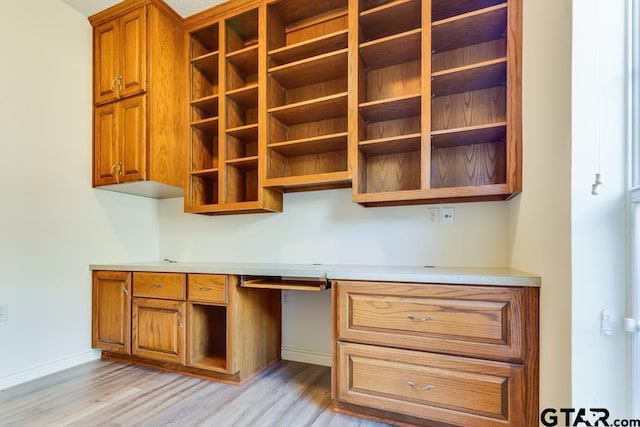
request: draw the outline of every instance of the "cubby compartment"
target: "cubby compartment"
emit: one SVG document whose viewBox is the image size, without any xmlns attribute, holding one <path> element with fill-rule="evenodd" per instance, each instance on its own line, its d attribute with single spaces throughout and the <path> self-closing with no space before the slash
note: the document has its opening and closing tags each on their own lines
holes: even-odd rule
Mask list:
<svg viewBox="0 0 640 427">
<path fill-rule="evenodd" d="M 431 188 L 480 186 L 506 183 L 506 146 L 504 141 L 451 146 L 440 148 L 434 147 L 431 153 Z"/>
<path fill-rule="evenodd" d="M 233 203 L 258 201 L 258 158 L 257 157 L 248 157 L 237 159 L 227 161 L 226 168 L 226 203 Z"/>
<path fill-rule="evenodd" d="M 247 138 L 240 138 L 232 136 L 228 134 L 227 137 L 227 160 L 234 160 L 246 158 L 257 158 L 258 154 L 258 148 L 257 135 L 247 135 Z"/>
<path fill-rule="evenodd" d="M 189 303 L 189 322 L 190 328 L 189 335 L 188 364 L 190 366 L 210 370 L 216 370 L 224 372 L 228 371 L 227 350 L 227 307 L 223 306 Z"/>
<path fill-rule="evenodd" d="M 359 154 L 361 166 L 360 173 L 360 188 L 358 189 L 360 193 L 377 193 L 392 192 L 414 190 L 419 190 L 421 185 L 421 151 L 412 150 L 408 145 L 405 152 L 402 148 L 394 150 L 388 149 L 383 150 L 379 153 L 375 151 L 370 153 L 365 150 L 360 150 Z"/>
<path fill-rule="evenodd" d="M 360 11 L 359 15 L 361 42 L 383 38 L 421 28 L 422 22 L 421 0 L 391 0 L 389 1 L 364 1 L 360 2 Z"/>
<path fill-rule="evenodd" d="M 226 128 L 228 132 L 236 128 L 243 127 L 250 125 L 258 125 L 258 119 L 257 92 L 254 97 L 249 96 L 248 99 L 240 99 L 239 97 L 227 96 L 227 102 L 226 115 L 227 117 Z M 246 95 L 246 91 L 243 91 L 243 95 Z"/>
<path fill-rule="evenodd" d="M 219 149 L 217 132 L 208 132 L 193 128 L 192 133 L 191 165 L 190 172 L 204 171 L 216 168 L 218 168 L 218 151 Z"/>
<path fill-rule="evenodd" d="M 189 198 L 188 207 L 194 208 L 209 205 L 217 205 L 219 202 L 219 185 L 218 170 L 203 170 L 203 171 L 191 173 L 189 177 Z"/>
<path fill-rule="evenodd" d="M 268 6 L 268 50 L 271 67 L 281 65 L 348 48 L 348 25 L 347 0 L 310 1 L 306 0 L 281 0 Z"/>
</svg>

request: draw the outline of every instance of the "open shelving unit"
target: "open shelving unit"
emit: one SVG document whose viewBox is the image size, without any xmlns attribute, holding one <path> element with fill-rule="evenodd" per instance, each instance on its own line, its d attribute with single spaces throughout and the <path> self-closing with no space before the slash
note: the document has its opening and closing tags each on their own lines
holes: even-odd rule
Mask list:
<svg viewBox="0 0 640 427">
<path fill-rule="evenodd" d="M 421 0 L 361 0 L 358 5 L 359 44 L 358 69 L 358 143 L 355 152 L 357 172 L 354 178 L 354 200 L 367 206 L 454 201 L 503 199 L 520 191 L 519 167 L 520 151 L 520 83 L 518 79 L 520 31 L 518 3 L 504 0 Z"/>
<path fill-rule="evenodd" d="M 348 159 L 347 117 L 348 105 L 348 12 L 346 0 L 331 0 L 320 2 L 310 2 L 306 0 L 282 0 L 268 5 L 268 43 L 267 120 L 268 124 L 266 186 L 281 191 L 344 187 L 350 185 L 351 178 Z"/>
</svg>

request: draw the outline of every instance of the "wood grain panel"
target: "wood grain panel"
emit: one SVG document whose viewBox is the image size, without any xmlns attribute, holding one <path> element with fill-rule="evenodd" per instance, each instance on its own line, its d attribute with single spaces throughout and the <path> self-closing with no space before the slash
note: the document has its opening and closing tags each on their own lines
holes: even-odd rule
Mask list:
<svg viewBox="0 0 640 427">
<path fill-rule="evenodd" d="M 120 66 L 119 48 L 120 38 L 120 31 L 117 18 L 115 19 L 95 27 L 93 31 L 94 45 L 93 69 L 94 103 L 97 105 L 117 99 L 116 87 L 113 80 L 117 78 Z"/>
<path fill-rule="evenodd" d="M 442 148 L 432 150 L 431 177 L 432 188 L 451 187 L 497 184 L 506 182 L 506 155 L 504 142 L 488 143 Z"/>
<path fill-rule="evenodd" d="M 120 18 L 121 36 L 121 61 L 119 73 L 120 80 L 119 97 L 122 98 L 144 92 L 147 86 L 147 8 L 143 7 L 126 14 Z M 178 63 L 182 62 L 182 50 L 176 53 L 179 55 Z M 159 14 L 156 8 L 149 7 L 149 14 L 154 10 Z M 179 36 L 182 44 L 182 35 Z M 173 22 L 169 25 L 175 26 Z"/>
<path fill-rule="evenodd" d="M 118 102 L 117 106 L 118 110 L 117 123 L 119 171 L 118 182 L 128 182 L 148 179 L 148 167 L 149 157 L 154 157 L 154 152 L 147 154 L 147 149 L 149 142 L 149 134 L 152 130 L 148 129 L 147 124 L 147 95 L 140 95 L 134 97 L 128 98 Z"/>
<path fill-rule="evenodd" d="M 308 101 L 313 101 L 313 99 L 320 98 L 346 92 L 347 90 L 347 82 L 346 75 L 333 80 L 321 81 L 292 89 L 286 90 L 284 104 L 293 104 Z M 309 117 L 310 121 L 313 120 L 313 117 Z"/>
<path fill-rule="evenodd" d="M 188 297 L 189 301 L 194 301 L 220 303 L 228 303 L 227 279 L 226 275 L 203 274 L 188 274 Z"/>
<path fill-rule="evenodd" d="M 411 116 L 398 119 L 383 121 L 367 123 L 364 137 L 360 140 L 374 140 L 383 138 L 387 138 L 418 133 L 421 133 L 421 116 Z"/>
<path fill-rule="evenodd" d="M 186 319 L 184 302 L 157 299 L 133 298 L 132 309 L 132 355 L 150 359 L 185 364 L 185 327 Z"/>
<path fill-rule="evenodd" d="M 446 129 L 459 128 L 478 125 L 502 122 L 506 122 L 506 91 L 505 87 L 496 87 L 487 89 L 462 93 L 449 96 L 432 98 L 431 130 L 436 131 Z"/>
<path fill-rule="evenodd" d="M 190 58 L 196 58 L 203 55 L 214 52 L 219 51 L 219 26 L 217 22 L 213 23 L 213 24 L 203 28 L 190 34 Z"/>
<path fill-rule="evenodd" d="M 182 300 L 186 298 L 186 278 L 185 274 L 179 273 L 162 273 L 140 272 L 133 273 L 133 295 L 137 297 L 159 298 L 174 299 Z"/>
<path fill-rule="evenodd" d="M 94 126 L 93 147 L 93 187 L 108 184 L 113 184 L 117 182 L 118 141 L 116 124 L 117 124 L 117 103 L 111 103 L 95 108 L 93 126 Z"/>
<path fill-rule="evenodd" d="M 280 174 L 274 175 L 269 177 L 299 176 L 343 171 L 347 171 L 347 154 L 345 149 L 336 151 L 311 153 L 304 155 L 286 157 L 283 162 L 283 169 Z"/>
<path fill-rule="evenodd" d="M 364 161 L 365 167 L 365 192 L 382 192 L 393 191 L 414 190 L 420 188 L 420 151 L 410 152 L 393 153 L 382 155 L 375 155 L 367 157 Z"/>
<path fill-rule="evenodd" d="M 420 73 L 421 65 L 419 60 L 377 69 L 369 70 L 366 75 L 366 101 L 374 101 L 389 98 L 394 98 L 421 92 L 421 75 Z"/>
<path fill-rule="evenodd" d="M 108 351 L 126 354 L 130 354 L 131 350 L 131 273 L 125 272 L 95 271 L 93 275 L 92 298 L 92 347 Z"/>
</svg>

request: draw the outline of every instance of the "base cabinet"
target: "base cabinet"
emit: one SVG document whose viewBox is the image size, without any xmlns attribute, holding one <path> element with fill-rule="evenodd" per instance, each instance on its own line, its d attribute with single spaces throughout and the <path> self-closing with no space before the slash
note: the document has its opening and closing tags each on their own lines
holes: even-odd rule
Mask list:
<svg viewBox="0 0 640 427">
<path fill-rule="evenodd" d="M 333 287 L 337 342 L 335 346 L 333 393 L 339 410 L 419 425 L 488 426 L 537 426 L 538 408 L 538 289 L 516 287 L 337 281 Z"/>
<path fill-rule="evenodd" d="M 203 274 L 148 272 L 117 272 L 95 271 L 93 292 L 93 347 L 103 349 L 103 358 L 120 360 L 173 371 L 235 383 L 242 383 L 280 358 L 281 304 L 280 291 L 272 290 L 240 288 L 238 276 Z"/>
</svg>

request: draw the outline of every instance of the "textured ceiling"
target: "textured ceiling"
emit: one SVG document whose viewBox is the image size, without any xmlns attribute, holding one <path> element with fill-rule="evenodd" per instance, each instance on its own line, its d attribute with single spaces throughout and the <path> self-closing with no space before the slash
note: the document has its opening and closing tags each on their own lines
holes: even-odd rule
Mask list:
<svg viewBox="0 0 640 427">
<path fill-rule="evenodd" d="M 189 16 L 218 4 L 223 3 L 228 0 L 165 0 L 165 2 L 183 17 Z M 111 6 L 120 2 L 120 0 L 61 0 L 65 3 L 69 5 L 87 17 L 92 15 Z"/>
</svg>

